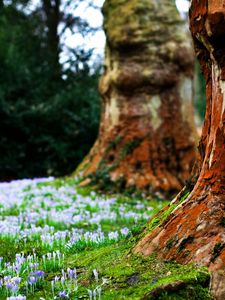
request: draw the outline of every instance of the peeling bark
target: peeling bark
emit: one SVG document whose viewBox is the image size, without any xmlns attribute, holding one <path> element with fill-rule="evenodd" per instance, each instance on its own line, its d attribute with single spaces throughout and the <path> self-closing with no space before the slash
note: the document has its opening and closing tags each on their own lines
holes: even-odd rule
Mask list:
<svg viewBox="0 0 225 300">
<path fill-rule="evenodd" d="M 210 285 L 210 292 L 214 300 L 224 300 L 225 298 L 225 272 L 220 270 L 218 271 L 216 271 L 212 272 L 211 276 Z"/>
<path fill-rule="evenodd" d="M 200 265 L 208 266 L 210 270 L 224 269 L 225 265 L 225 88 L 225 1 L 217 0 L 192 0 L 190 12 L 190 26 L 194 41 L 196 53 L 201 65 L 202 70 L 206 80 L 206 88 L 207 106 L 204 126 L 199 147 L 201 158 L 201 168 L 200 175 L 195 185 L 193 190 L 186 200 L 179 204 L 165 220 L 161 225 L 157 227 L 149 233 L 140 241 L 136 247 L 135 252 L 140 252 L 147 256 L 156 251 L 162 259 L 171 260 L 175 260 L 181 263 L 187 263 L 194 262 Z"/>
<path fill-rule="evenodd" d="M 139 189 L 145 189 L 153 193 L 170 194 L 180 190 L 188 176 L 197 153 L 195 149 L 197 136 L 194 125 L 192 101 L 193 83 L 193 53 L 190 40 L 173 0 L 164 0 L 125 1 L 117 0 L 106 0 L 103 9 L 105 19 L 104 24 L 107 40 L 105 52 L 105 71 L 100 81 L 99 88 L 102 98 L 102 109 L 100 130 L 98 138 L 93 148 L 79 168 L 88 179 L 84 184 L 92 182 L 103 188 L 107 181 L 121 189 L 132 187 Z"/>
</svg>

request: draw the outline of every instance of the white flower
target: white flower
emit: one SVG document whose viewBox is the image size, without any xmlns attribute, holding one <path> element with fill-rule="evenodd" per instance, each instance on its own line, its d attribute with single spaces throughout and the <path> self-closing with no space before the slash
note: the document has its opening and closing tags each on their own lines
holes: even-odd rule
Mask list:
<svg viewBox="0 0 225 300">
<path fill-rule="evenodd" d="M 96 269 L 94 269 L 93 272 L 96 282 L 98 282 L 98 273 Z"/>
<path fill-rule="evenodd" d="M 117 240 L 119 236 L 119 235 L 117 231 L 113 232 L 109 232 L 108 234 L 108 238 L 111 240 Z"/>
</svg>

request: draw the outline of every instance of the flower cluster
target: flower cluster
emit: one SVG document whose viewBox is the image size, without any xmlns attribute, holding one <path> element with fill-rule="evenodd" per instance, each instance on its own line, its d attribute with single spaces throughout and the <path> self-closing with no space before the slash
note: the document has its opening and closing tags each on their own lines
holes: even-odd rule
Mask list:
<svg viewBox="0 0 225 300">
<path fill-rule="evenodd" d="M 4 256 L 0 258 L 0 271 L 3 276 L 0 280 L 0 293 L 7 299 L 11 300 L 15 299 L 21 300 L 34 293 L 45 285 L 49 272 L 56 272 L 55 277 L 50 279 L 51 299 L 70 299 L 71 295 L 75 295 L 78 289 L 77 268 L 68 268 L 65 262 L 65 256 L 85 248 L 96 247 L 105 243 L 113 243 L 130 235 L 132 226 L 148 219 L 152 213 L 152 207 L 143 204 L 141 200 L 136 200 L 132 203 L 124 201 L 119 197 L 99 195 L 93 192 L 87 195 L 80 194 L 75 187 L 66 182 L 58 188 L 52 184 L 53 178 L 46 179 L 30 179 L 14 181 L 7 183 L 0 183 L 0 238 L 7 241 L 16 246 L 23 245 L 24 249 L 32 247 L 28 252 L 16 254 L 14 261 L 8 261 Z M 93 270 L 96 286 L 87 289 L 88 299 L 101 299 L 102 287 L 107 282 L 104 277 L 101 284 L 97 270 Z M 39 254 L 33 248 L 39 248 Z"/>
<path fill-rule="evenodd" d="M 102 282 L 100 285 L 99 280 L 99 275 L 96 269 L 94 269 L 93 272 L 94 277 L 97 285 L 96 286 L 94 289 L 88 289 L 88 292 L 89 300 L 101 300 L 102 286 L 106 284 L 107 283 L 107 279 L 106 278 L 102 278 Z"/>
<path fill-rule="evenodd" d="M 26 300 L 26 296 L 19 295 L 17 296 L 13 296 L 7 297 L 7 300 Z"/>
<path fill-rule="evenodd" d="M 81 241 L 100 243 L 104 242 L 106 239 L 117 240 L 121 237 L 129 234 L 129 230 L 126 226 L 120 231 L 105 232 L 102 229 L 102 224 L 108 222 L 115 223 L 119 220 L 129 221 L 129 223 L 137 223 L 141 220 L 147 220 L 151 214 L 150 209 L 147 211 L 141 202 L 136 203 L 135 211 L 133 205 L 118 204 L 116 197 L 110 197 L 98 196 L 93 192 L 87 196 L 82 196 L 71 186 L 64 186 L 57 188 L 48 185 L 38 186 L 44 180 L 22 180 L 9 183 L 0 183 L 0 203 L 1 211 L 5 217 L 0 219 L 0 236 L 7 236 L 9 235 L 15 239 L 19 240 L 23 239 L 24 243 L 34 240 L 38 238 L 40 243 L 47 248 L 53 249 L 55 245 L 70 247 Z M 81 224 L 87 224 L 93 227 L 98 227 L 97 231 L 89 231 L 82 228 Z M 6 215 L 4 212 L 11 209 L 20 211 L 18 216 L 10 215 Z M 59 230 L 58 227 L 65 228 Z M 48 181 L 53 180 L 50 177 Z"/>
</svg>

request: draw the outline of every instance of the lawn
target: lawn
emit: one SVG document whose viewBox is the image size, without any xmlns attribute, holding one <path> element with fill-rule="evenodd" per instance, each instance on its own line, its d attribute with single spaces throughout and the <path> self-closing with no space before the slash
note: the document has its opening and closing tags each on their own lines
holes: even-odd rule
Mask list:
<svg viewBox="0 0 225 300">
<path fill-rule="evenodd" d="M 20 300 L 25 299 L 43 299 L 47 300 L 58 299 L 194 299 L 211 299 L 208 293 L 209 275 L 206 269 L 190 265 L 184 267 L 174 263 L 164 263 L 159 261 L 153 256 L 146 258 L 139 256 L 133 255 L 131 251 L 148 219 L 169 201 L 149 200 L 144 194 L 122 195 L 108 195 L 98 194 L 88 188 L 79 188 L 75 179 L 68 178 L 60 179 L 46 178 L 48 179 L 21 180 L 0 184 L 0 299 Z M 175 284 L 175 290 L 167 287 Z"/>
</svg>

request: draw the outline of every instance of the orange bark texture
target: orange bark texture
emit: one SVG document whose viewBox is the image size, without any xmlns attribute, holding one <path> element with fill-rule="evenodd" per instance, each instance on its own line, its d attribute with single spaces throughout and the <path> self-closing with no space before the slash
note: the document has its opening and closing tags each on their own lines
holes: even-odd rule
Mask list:
<svg viewBox="0 0 225 300">
<path fill-rule="evenodd" d="M 191 168 L 196 157 L 196 142 L 197 136 L 194 123 L 192 102 L 193 56 L 190 40 L 175 6 L 175 2 L 170 0 L 162 0 L 159 5 L 154 0 L 142 1 L 128 1 L 106 0 L 103 9 L 105 17 L 104 25 L 107 41 L 105 56 L 105 71 L 100 81 L 99 89 L 102 97 L 102 108 L 101 121 L 98 139 L 90 152 L 81 165 L 79 169 L 87 179 L 83 184 L 94 182 L 103 188 L 106 181 L 101 177 L 108 176 L 111 189 L 114 183 L 122 190 L 129 187 L 163 195 L 173 194 L 180 190 L 185 181 L 189 177 Z"/>
<path fill-rule="evenodd" d="M 179 204 L 160 226 L 156 227 L 152 232 L 146 234 L 136 247 L 134 252 L 140 252 L 147 256 L 156 251 L 161 258 L 168 260 L 175 260 L 181 263 L 187 263 L 194 262 L 200 265 L 208 266 L 210 270 L 215 270 L 224 269 L 225 265 L 225 75 L 225 0 L 207 0 L 192 0 L 190 11 L 190 27 L 193 37 L 196 53 L 201 65 L 206 81 L 206 88 L 207 104 L 205 121 L 199 148 L 201 159 L 201 168 L 199 177 L 192 191 L 186 200 L 181 204 Z"/>
</svg>

